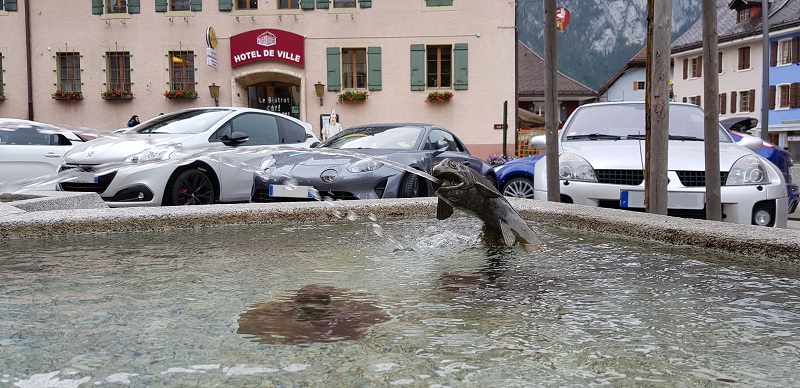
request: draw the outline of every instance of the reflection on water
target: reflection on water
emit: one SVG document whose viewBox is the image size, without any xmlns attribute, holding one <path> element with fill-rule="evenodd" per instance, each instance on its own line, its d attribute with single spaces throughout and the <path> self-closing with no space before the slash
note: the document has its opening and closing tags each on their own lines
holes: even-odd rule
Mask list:
<svg viewBox="0 0 800 388">
<path fill-rule="evenodd" d="M 386 321 L 390 318 L 384 311 L 367 300 L 367 295 L 363 293 L 354 293 L 347 290 L 313 283 L 302 288 L 293 295 L 282 298 L 284 300 L 255 304 L 239 316 L 237 333 L 255 336 L 258 342 L 269 344 L 297 344 L 313 342 L 332 342 L 358 339 L 370 326 Z"/>
<path fill-rule="evenodd" d="M 381 221 L 378 235 L 373 218 L 361 215 L 331 224 L 213 228 L 59 238 L 53 241 L 1 241 L 0 262 L 0 386 L 189 386 L 374 386 L 397 385 L 420 386 L 719 386 L 730 381 L 742 386 L 776 387 L 797 386 L 800 363 L 800 272 L 798 268 L 694 249 L 565 230 L 546 226 L 537 229 L 548 243 L 542 251 L 526 254 L 520 249 L 491 250 L 480 241 L 481 222 L 473 219 Z M 351 331 L 324 337 L 304 329 L 316 322 L 334 322 L 339 316 Z M 269 321 L 279 306 L 291 306 L 285 321 Z M 260 319 L 276 326 L 269 333 L 257 332 Z M 296 333 L 309 338 L 287 343 Z"/>
</svg>

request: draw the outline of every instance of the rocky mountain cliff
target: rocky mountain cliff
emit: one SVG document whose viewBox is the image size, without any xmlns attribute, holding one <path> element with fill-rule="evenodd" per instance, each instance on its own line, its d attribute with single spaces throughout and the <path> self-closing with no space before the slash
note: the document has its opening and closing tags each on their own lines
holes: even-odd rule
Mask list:
<svg viewBox="0 0 800 388">
<path fill-rule="evenodd" d="M 566 32 L 557 33 L 558 67 L 559 71 L 593 89 L 601 87 L 612 77 L 640 50 L 646 45 L 647 0 L 558 0 L 557 7 L 567 8 L 571 14 Z M 540 0 L 519 0 L 518 16 L 519 40 L 544 57 L 544 2 Z M 673 39 L 683 33 L 701 17 L 701 0 L 673 0 Z"/>
</svg>

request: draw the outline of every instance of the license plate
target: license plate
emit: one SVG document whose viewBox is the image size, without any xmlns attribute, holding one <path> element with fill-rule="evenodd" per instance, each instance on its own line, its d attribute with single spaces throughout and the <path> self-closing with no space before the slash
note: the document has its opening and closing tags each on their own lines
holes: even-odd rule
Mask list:
<svg viewBox="0 0 800 388">
<path fill-rule="evenodd" d="M 705 208 L 705 193 L 701 192 L 668 192 L 668 202 L 667 207 L 670 209 L 691 209 L 697 210 Z M 645 195 L 644 191 L 628 191 L 624 190 L 620 192 L 620 207 L 625 208 L 645 208 Z"/>
<path fill-rule="evenodd" d="M 80 183 L 98 183 L 98 179 L 93 172 L 79 172 L 76 178 L 75 177 L 75 182 Z"/>
<path fill-rule="evenodd" d="M 283 185 L 271 184 L 269 188 L 269 197 L 279 197 L 302 198 L 313 198 L 312 191 L 313 187 L 309 186 L 291 186 Z"/>
</svg>

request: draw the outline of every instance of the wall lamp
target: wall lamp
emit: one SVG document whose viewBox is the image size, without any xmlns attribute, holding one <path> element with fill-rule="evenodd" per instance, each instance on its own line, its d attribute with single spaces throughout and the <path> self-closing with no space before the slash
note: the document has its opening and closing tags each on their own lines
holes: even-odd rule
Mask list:
<svg viewBox="0 0 800 388">
<path fill-rule="evenodd" d="M 314 85 L 315 89 L 315 92 L 320 101 L 320 106 L 323 106 L 323 101 L 324 89 L 325 85 L 319 82 L 318 82 Z"/>
<path fill-rule="evenodd" d="M 214 100 L 215 104 L 215 106 L 219 106 L 219 96 L 220 86 L 216 85 L 214 84 L 216 83 L 212 83 L 212 84 L 208 86 L 210 95 Z"/>
</svg>

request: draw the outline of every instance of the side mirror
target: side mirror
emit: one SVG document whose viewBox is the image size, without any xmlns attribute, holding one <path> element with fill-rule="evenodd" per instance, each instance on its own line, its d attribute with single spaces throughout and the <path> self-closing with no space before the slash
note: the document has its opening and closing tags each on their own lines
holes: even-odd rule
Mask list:
<svg viewBox="0 0 800 388">
<path fill-rule="evenodd" d="M 433 156 L 437 156 L 443 153 L 448 150 L 449 146 L 449 144 L 446 140 L 442 139 L 439 139 L 436 144 L 436 149 L 432 154 Z"/>
<path fill-rule="evenodd" d="M 228 137 L 227 135 L 222 138 L 222 142 L 226 145 L 233 146 L 239 145 L 249 140 L 249 136 L 242 132 L 235 131 Z"/>
<path fill-rule="evenodd" d="M 529 144 L 532 149 L 541 149 L 543 150 L 547 148 L 546 145 L 546 136 L 544 135 L 537 135 L 539 136 L 534 136 L 530 139 Z"/>
<path fill-rule="evenodd" d="M 314 142 L 310 145 L 310 148 L 315 148 L 319 147 L 321 143 L 316 141 Z"/>
</svg>

